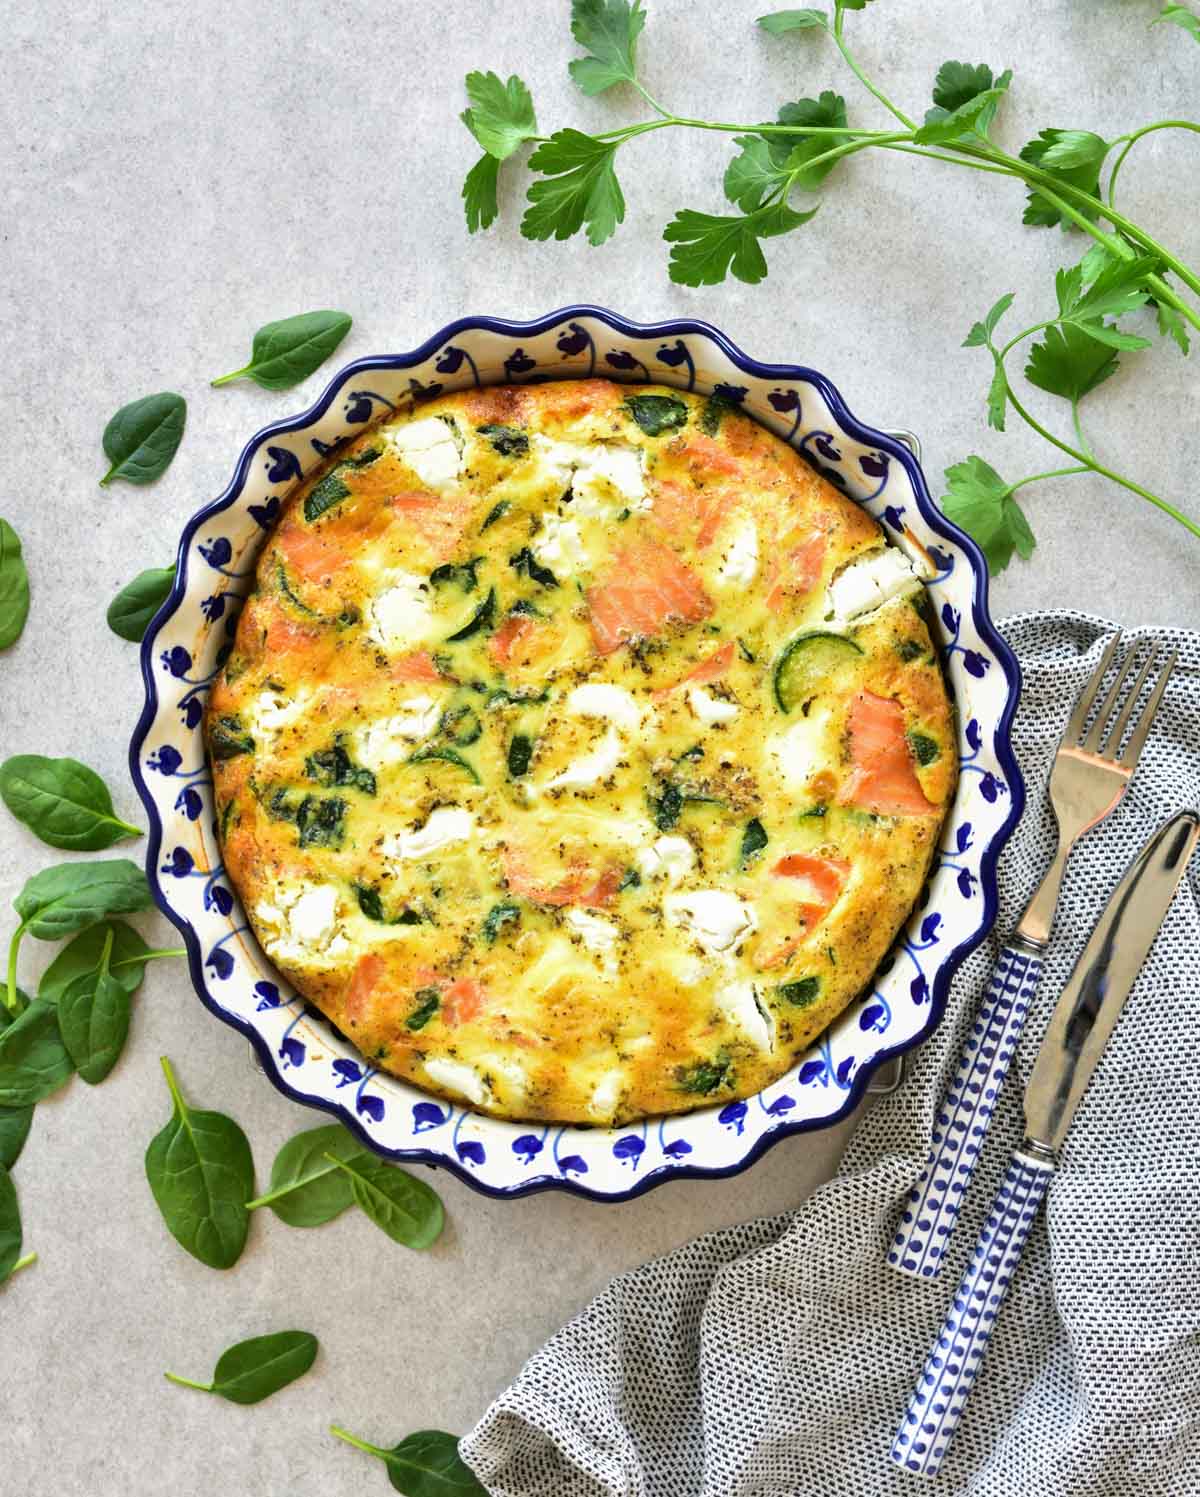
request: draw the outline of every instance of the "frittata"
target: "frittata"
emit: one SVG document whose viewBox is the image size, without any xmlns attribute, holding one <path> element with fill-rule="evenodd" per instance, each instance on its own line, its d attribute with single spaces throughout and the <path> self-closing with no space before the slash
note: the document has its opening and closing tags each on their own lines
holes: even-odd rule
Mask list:
<svg viewBox="0 0 1200 1497">
<path fill-rule="evenodd" d="M 747 1097 L 786 1072 L 818 1033 L 865 988 L 921 892 L 956 778 L 952 709 L 926 622 L 922 582 L 872 518 L 733 404 L 664 388 L 588 380 L 487 387 L 441 397 L 393 414 L 344 447 L 285 501 L 210 700 L 205 723 L 225 865 L 260 943 L 281 972 L 377 1066 L 440 1096 L 504 1118 L 609 1124 Z"/>
</svg>

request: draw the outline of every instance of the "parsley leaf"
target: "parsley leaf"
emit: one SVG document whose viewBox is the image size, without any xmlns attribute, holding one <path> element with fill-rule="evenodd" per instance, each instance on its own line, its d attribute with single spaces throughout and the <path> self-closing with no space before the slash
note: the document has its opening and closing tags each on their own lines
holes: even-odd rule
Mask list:
<svg viewBox="0 0 1200 1497">
<path fill-rule="evenodd" d="M 749 135 L 735 137 L 735 142 L 741 149 L 741 153 L 732 159 L 725 172 L 723 185 L 726 197 L 747 213 L 752 212 L 760 206 L 764 198 L 777 189 L 787 178 L 786 151 L 781 162 L 765 137 Z"/>
<path fill-rule="evenodd" d="M 993 375 L 988 394 L 987 405 L 989 427 L 999 431 L 1004 431 L 1008 392 L 1008 383 L 1004 368 L 1000 359 L 996 357 Z"/>
<path fill-rule="evenodd" d="M 1014 293 L 1005 293 L 993 306 L 982 321 L 973 324 L 962 346 L 966 347 L 987 346 L 1001 317 L 1007 312 L 1014 299 Z"/>
<path fill-rule="evenodd" d="M 1046 329 L 1042 341 L 1031 346 L 1024 373 L 1030 382 L 1047 392 L 1071 401 L 1078 401 L 1117 371 L 1118 361 L 1116 352 L 1095 339 L 1074 324 L 1067 322 Z"/>
<path fill-rule="evenodd" d="M 711 215 L 692 210 L 680 210 L 664 231 L 663 238 L 675 245 L 670 254 L 670 278 L 677 283 L 694 286 L 717 284 L 732 270 L 734 276 L 745 283 L 756 284 L 768 274 L 767 266 L 759 240 L 786 233 L 811 219 L 817 210 L 799 212 L 777 201 L 742 217 Z"/>
<path fill-rule="evenodd" d="M 926 112 L 924 125 L 915 132 L 913 139 L 918 144 L 935 144 L 952 142 L 969 133 L 985 135 L 994 118 L 999 102 L 1011 83 L 1012 73 L 1007 69 L 995 79 L 988 65 L 970 65 L 949 61 L 940 68 L 933 90 L 934 106 Z"/>
<path fill-rule="evenodd" d="M 835 127 L 848 125 L 845 98 L 826 89 L 817 99 L 805 98 L 783 106 L 778 114 L 779 123 L 789 125 Z M 840 143 L 835 136 L 806 136 L 801 129 L 799 134 L 773 138 L 782 146 L 793 146 L 784 161 L 789 171 L 795 171 L 813 158 L 823 154 Z M 813 191 L 838 163 L 835 159 L 801 172 L 795 178 L 797 185 L 809 191 Z"/>
<path fill-rule="evenodd" d="M 941 501 L 946 516 L 966 531 L 980 544 L 992 573 L 999 573 L 1010 563 L 1014 551 L 1024 559 L 1029 559 L 1036 544 L 1031 528 L 1009 485 L 980 457 L 971 454 L 965 461 L 945 470 L 947 490 Z"/>
<path fill-rule="evenodd" d="M 532 240 L 567 239 L 587 224 L 587 238 L 596 247 L 610 237 L 624 217 L 625 203 L 613 166 L 617 144 L 603 142 L 576 130 L 567 128 L 558 131 L 535 149 L 529 160 L 530 167 L 545 174 L 546 180 L 533 182 L 528 191 L 529 204 L 521 223 L 522 236 Z"/>
<path fill-rule="evenodd" d="M 573 0 L 571 30 L 576 40 L 590 55 L 570 62 L 569 72 L 576 85 L 587 95 L 598 94 L 619 83 L 635 81 L 636 75 L 635 57 L 637 40 L 645 24 L 645 16 L 639 0 Z"/>
<path fill-rule="evenodd" d="M 1159 301 L 1155 306 L 1158 330 L 1161 336 L 1172 338 L 1186 357 L 1190 351 L 1190 339 L 1185 321 L 1176 309 Z"/>
<path fill-rule="evenodd" d="M 758 17 L 757 23 L 761 28 L 774 35 L 781 35 L 795 30 L 822 27 L 828 28 L 828 18 L 825 12 L 811 8 L 783 10 Z"/>
<path fill-rule="evenodd" d="M 501 161 L 512 155 L 524 141 L 537 135 L 537 126 L 532 99 L 528 88 L 520 78 L 513 74 L 505 84 L 494 72 L 472 72 L 466 76 L 466 87 L 471 106 L 461 114 L 461 119 L 487 154 Z"/>
<path fill-rule="evenodd" d="M 1200 42 L 1200 18 L 1180 4 L 1166 3 L 1161 14 L 1149 24 L 1158 24 L 1164 22 L 1170 22 L 1189 32 L 1196 40 Z"/>
<path fill-rule="evenodd" d="M 1065 183 L 1094 195 L 1098 194 L 1100 169 L 1109 148 L 1108 143 L 1091 132 L 1050 128 L 1042 130 L 1037 139 L 1027 143 L 1019 153 L 1021 159 L 1053 174 Z M 1062 215 L 1056 207 L 1031 187 L 1022 220 L 1026 225 L 1050 227 L 1060 223 Z M 1098 215 L 1086 205 L 1076 202 L 1077 210 L 1091 220 Z"/>
<path fill-rule="evenodd" d="M 491 226 L 498 214 L 497 189 L 500 162 L 497 158 L 485 153 L 468 173 L 462 189 L 468 232 L 473 233 Z"/>
</svg>

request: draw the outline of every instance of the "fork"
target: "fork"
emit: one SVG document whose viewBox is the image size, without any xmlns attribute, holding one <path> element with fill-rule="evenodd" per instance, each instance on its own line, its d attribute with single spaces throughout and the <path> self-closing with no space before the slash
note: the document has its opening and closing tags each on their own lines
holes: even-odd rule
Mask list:
<svg viewBox="0 0 1200 1497">
<path fill-rule="evenodd" d="M 1093 674 L 1080 693 L 1057 750 L 1048 786 L 1059 834 L 1056 855 L 997 960 L 989 988 L 958 1061 L 954 1077 L 936 1115 L 929 1159 L 906 1203 L 886 1260 L 898 1271 L 929 1280 L 938 1273 L 1029 1006 L 1036 993 L 1067 861 L 1077 840 L 1112 813 L 1131 778 L 1175 664 L 1174 651 L 1165 658 L 1144 708 L 1133 720 L 1143 690 L 1158 662 L 1159 646 L 1153 643 L 1132 684 L 1138 649 L 1128 649 L 1107 693 L 1101 698 L 1101 687 L 1121 641 L 1119 632 L 1108 643 Z M 1133 721 L 1133 732 L 1122 749 L 1122 740 Z"/>
</svg>

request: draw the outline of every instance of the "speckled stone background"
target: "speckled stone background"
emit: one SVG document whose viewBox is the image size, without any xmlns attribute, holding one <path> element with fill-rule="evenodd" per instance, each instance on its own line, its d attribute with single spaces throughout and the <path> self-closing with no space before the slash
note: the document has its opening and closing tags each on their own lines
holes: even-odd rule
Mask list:
<svg viewBox="0 0 1200 1497">
<path fill-rule="evenodd" d="M 645 320 L 687 313 L 711 319 L 759 358 L 809 362 L 830 375 L 864 419 L 920 433 L 930 474 L 976 450 L 1008 477 L 1061 465 L 1035 437 L 984 427 L 985 358 L 959 346 L 968 325 L 1004 290 L 1019 292 L 1013 325 L 1046 315 L 1054 267 L 1079 244 L 1021 228 L 1018 187 L 904 156 L 860 157 L 841 170 L 811 225 L 768 246 L 769 281 L 691 291 L 668 282 L 660 230 L 679 205 L 721 212 L 720 176 L 732 148 L 721 136 L 663 132 L 632 144 L 619 158 L 629 215 L 612 244 L 527 245 L 517 234 L 521 173 L 508 169 L 501 226 L 471 241 L 460 218 L 458 184 L 477 152 L 457 120 L 469 67 L 521 73 L 531 83 L 542 125 L 603 128 L 641 115 L 631 93 L 586 100 L 569 84 L 566 3 L 345 4 L 340 0 L 212 0 L 193 6 L 4 4 L 0 330 L 4 420 L 0 509 L 20 529 L 35 598 L 25 637 L 0 660 L 0 753 L 76 754 L 108 776 L 122 812 L 141 819 L 124 767 L 127 740 L 142 699 L 135 650 L 104 627 L 107 600 L 138 569 L 170 560 L 183 519 L 224 487 L 244 439 L 262 423 L 308 404 L 330 369 L 291 393 L 207 388 L 207 379 L 243 362 L 257 324 L 316 306 L 346 307 L 356 324 L 336 358 L 404 349 L 466 311 L 530 316 L 574 300 L 593 300 Z M 317 1120 L 281 1098 L 253 1068 L 246 1043 L 200 1008 L 180 965 L 156 963 L 139 994 L 128 1052 L 100 1090 L 76 1082 L 42 1107 L 16 1174 L 28 1243 L 40 1260 L 0 1292 L 0 1493 L 5 1497 L 207 1497 L 227 1491 L 321 1497 L 387 1490 L 385 1473 L 326 1434 L 332 1419 L 384 1444 L 417 1427 L 467 1428 L 533 1349 L 613 1273 L 711 1227 L 794 1205 L 835 1166 L 843 1135 L 792 1138 L 734 1181 L 669 1185 L 629 1205 L 605 1208 L 554 1194 L 497 1204 L 441 1177 L 450 1226 L 432 1254 L 411 1255 L 353 1213 L 316 1232 L 291 1231 L 264 1212 L 236 1269 L 216 1274 L 188 1258 L 163 1230 L 143 1179 L 142 1152 L 169 1112 L 157 1057 L 169 1052 L 191 1100 L 235 1114 L 253 1141 L 260 1180 L 283 1139 Z M 861 59 L 910 110 L 923 108 L 934 71 L 948 55 L 1016 70 L 1000 133 L 1014 149 L 1041 125 L 1093 127 L 1110 134 L 1195 109 L 1200 50 L 1181 30 L 1148 26 L 1154 0 L 1048 0 L 1036 7 L 963 7 L 954 0 L 888 0 L 849 21 Z M 1028 492 L 1038 553 L 995 583 L 995 612 L 1068 604 L 1134 623 L 1200 624 L 1200 543 L 1118 488 L 1078 477 Z M 771 40 L 752 25 L 768 0 L 649 0 L 642 69 L 649 88 L 679 112 L 746 121 L 770 117 L 781 102 L 835 85 L 864 122 L 880 116 L 817 35 Z M 1104 459 L 1195 512 L 1200 450 L 1194 375 L 1173 347 L 1155 346 L 1087 402 L 1087 429 Z M 324 1349 L 312 1374 L 268 1405 L 246 1410 L 165 1384 L 164 1367 L 202 1378 L 229 1342 L 292 1324 L 318 1332 Z M 166 387 L 190 400 L 187 438 L 169 474 L 152 488 L 98 490 L 103 423 L 123 401 Z M 1122 205 L 1194 263 L 1200 256 L 1192 139 L 1162 133 L 1142 142 L 1123 176 Z M 0 827 L 0 898 L 56 856 L 6 820 Z M 48 952 L 26 941 L 21 980 L 31 988 Z M 1032 392 L 1035 407 L 1065 431 L 1061 404 Z M 168 942 L 166 922 L 144 919 L 146 935 Z"/>
</svg>

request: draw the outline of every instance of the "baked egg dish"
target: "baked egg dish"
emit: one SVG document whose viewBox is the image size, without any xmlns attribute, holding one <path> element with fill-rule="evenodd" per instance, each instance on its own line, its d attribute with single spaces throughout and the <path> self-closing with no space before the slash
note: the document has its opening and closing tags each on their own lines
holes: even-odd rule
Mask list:
<svg viewBox="0 0 1200 1497">
<path fill-rule="evenodd" d="M 378 1067 L 434 1094 L 503 1118 L 606 1125 L 748 1097 L 786 1073 L 819 1032 L 866 988 L 922 891 L 956 780 L 954 720 L 916 571 L 875 522 L 784 443 L 722 398 L 594 379 L 476 388 L 398 410 L 338 450 L 284 502 L 205 711 L 223 862 L 262 948 L 287 979 Z"/>
</svg>

